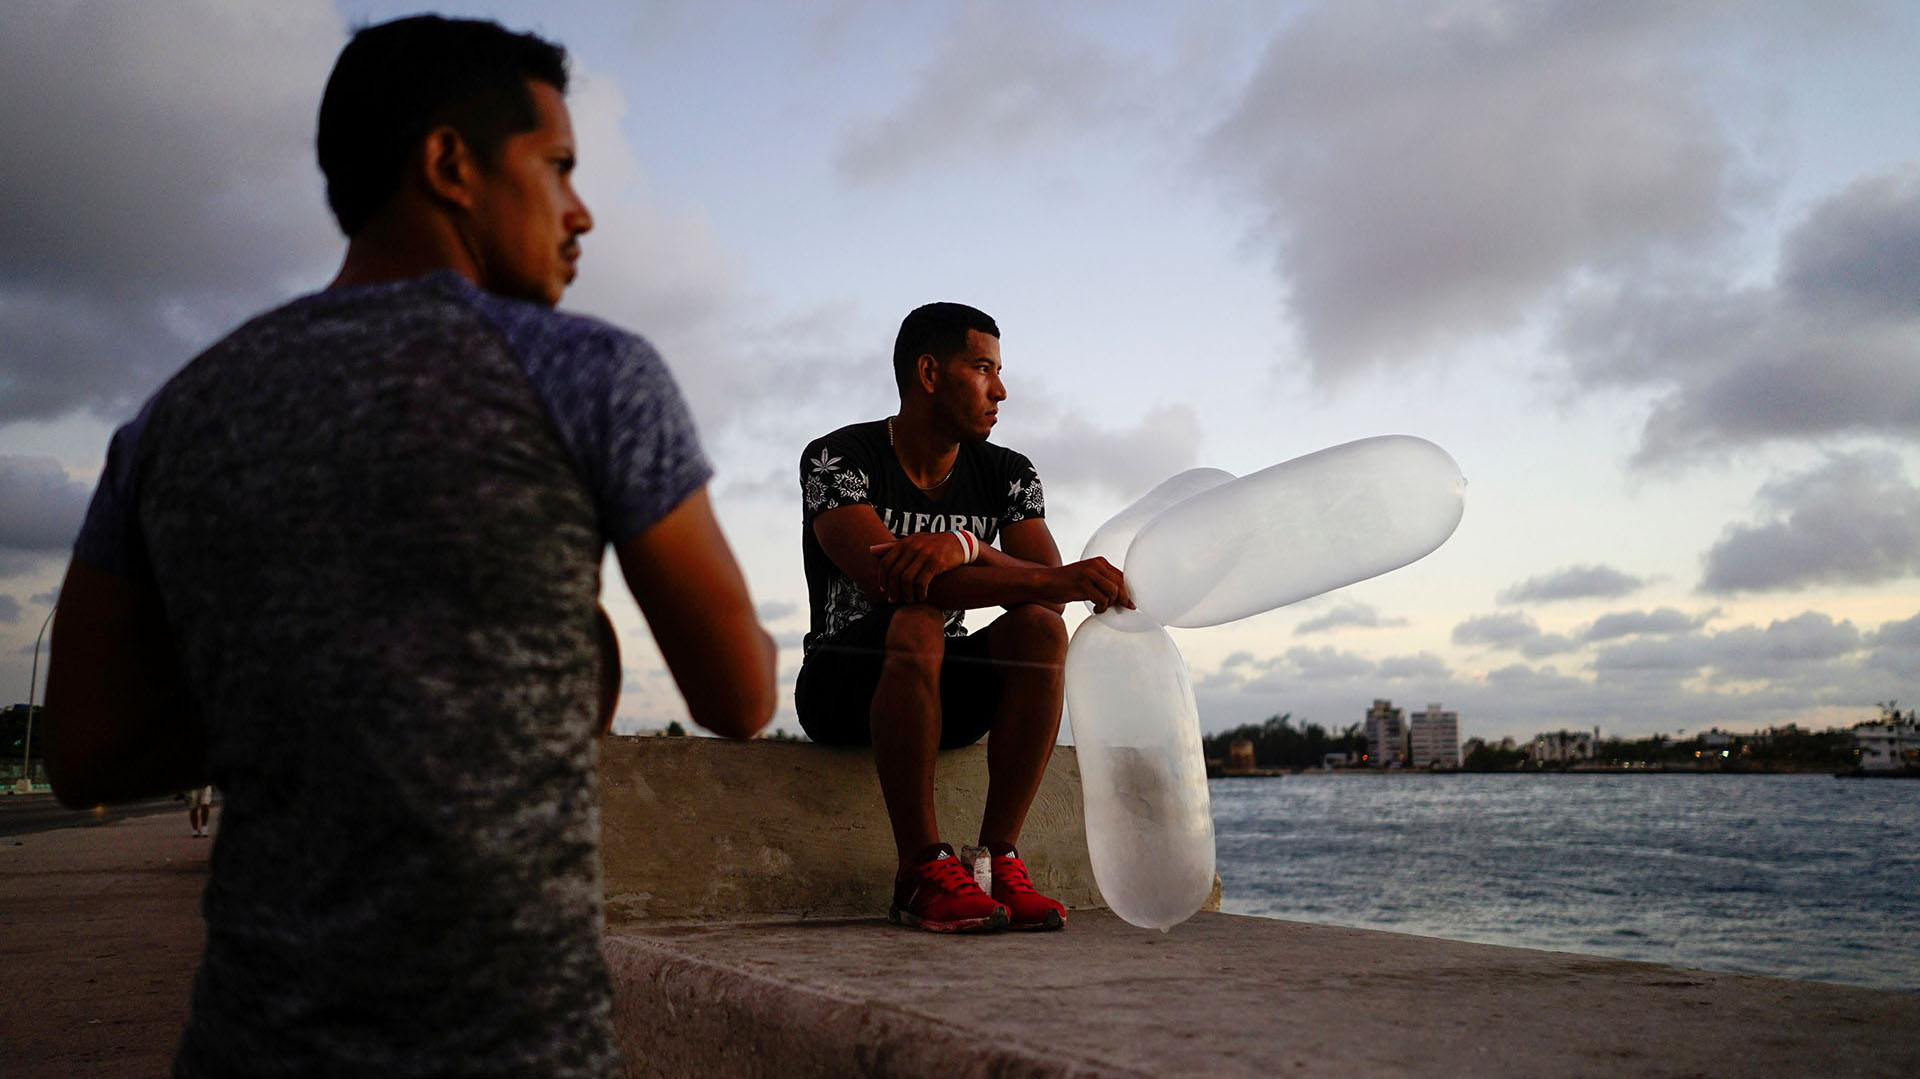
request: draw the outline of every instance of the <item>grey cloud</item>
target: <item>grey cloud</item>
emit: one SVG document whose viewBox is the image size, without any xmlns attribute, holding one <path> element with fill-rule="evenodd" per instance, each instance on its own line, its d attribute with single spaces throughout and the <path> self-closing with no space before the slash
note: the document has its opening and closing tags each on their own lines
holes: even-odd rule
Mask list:
<svg viewBox="0 0 1920 1079">
<path fill-rule="evenodd" d="M 1047 484 L 1096 484 L 1124 497 L 1133 497 L 1161 480 L 1195 464 L 1201 438 L 1201 426 L 1196 412 L 1188 405 L 1160 405 L 1150 410 L 1132 428 L 1114 429 L 1097 426 L 1076 413 L 1052 414 L 1020 421 L 1022 432 L 1015 442 L 1033 461 Z"/>
<path fill-rule="evenodd" d="M 1411 656 L 1389 657 L 1381 660 L 1377 667 L 1377 675 L 1383 679 L 1400 681 L 1415 680 L 1438 681 L 1448 679 L 1451 670 L 1437 657 L 1427 652 Z"/>
<path fill-rule="evenodd" d="M 122 416 L 172 368 L 244 313 L 302 283 L 315 284 L 337 246 L 311 156 L 313 111 L 326 70 L 343 36 L 339 14 L 320 0 L 276 4 L 271 11 L 236 0 L 190 5 L 73 4 L 29 0 L 0 6 L 0 97 L 15 104 L 0 113 L 0 143 L 7 146 L 0 181 L 0 296 L 0 420 L 54 417 L 82 408 Z"/>
<path fill-rule="evenodd" d="M 1328 648 L 1313 649 L 1297 647 L 1288 650 L 1284 656 L 1286 669 L 1305 681 L 1334 681 L 1347 680 L 1372 674 L 1376 669 L 1374 662 L 1354 653 Z"/>
<path fill-rule="evenodd" d="M 1575 275 L 1621 271 L 1723 234 L 1741 197 L 1748 171 L 1707 102 L 1690 47 L 1709 28 L 1690 7 L 1637 2 L 1595 6 L 1574 4 L 1455 6 L 1419 14 L 1395 4 L 1329 4 L 1300 16 L 1274 41 L 1237 107 L 1209 138 L 1211 161 L 1242 183 L 1265 216 L 1264 230 L 1317 376 L 1324 380 L 1455 335 L 1507 328 Z"/>
<path fill-rule="evenodd" d="M 1920 489 L 1907 480 L 1898 457 L 1887 453 L 1834 454 L 1818 467 L 1768 483 L 1760 491 L 1756 502 L 1770 520 L 1729 526 L 1703 557 L 1702 592 L 1721 594 L 1794 588 L 1814 584 L 1873 584 L 1920 572 Z"/>
<path fill-rule="evenodd" d="M 1783 242 L 1775 281 L 1743 287 L 1649 282 L 1594 287 L 1568 304 L 1557 334 L 1584 386 L 1643 385 L 1665 387 L 1644 426 L 1634 459 L 1641 466 L 1668 465 L 1738 445 L 1849 434 L 1920 438 L 1920 270 L 1920 167 L 1858 181 L 1816 206 Z"/>
<path fill-rule="evenodd" d="M 1716 654 L 1708 641 L 1697 637 L 1677 639 L 1636 639 L 1608 646 L 1598 651 L 1594 660 L 1594 669 L 1601 674 L 1627 672 L 1669 672 L 1691 674 L 1715 662 Z"/>
<path fill-rule="evenodd" d="M 1586 642 L 1597 642 L 1638 635 L 1671 635 L 1691 632 L 1702 627 L 1706 621 L 1706 616 L 1694 617 L 1669 606 L 1652 611 L 1613 612 L 1597 618 L 1580 636 Z"/>
<path fill-rule="evenodd" d="M 1405 626 L 1408 622 L 1403 618 L 1382 617 L 1371 605 L 1361 603 L 1347 603 L 1336 607 L 1319 616 L 1300 623 L 1293 632 L 1297 635 L 1325 632 L 1347 627 L 1375 628 Z"/>
<path fill-rule="evenodd" d="M 1538 658 L 1570 651 L 1575 647 L 1574 642 L 1562 635 L 1545 633 L 1526 615 L 1502 613 L 1472 618 L 1457 624 L 1451 633 L 1454 644 L 1467 645 L 1481 644 L 1496 648 L 1517 651 L 1530 658 Z"/>
<path fill-rule="evenodd" d="M 1920 297 L 1920 168 L 1896 174 L 1865 178 L 1815 207 L 1785 242 L 1780 290 L 1807 308 L 1822 308 L 1857 318 L 1891 317 L 1910 322 L 1916 315 L 1916 299 Z"/>
<path fill-rule="evenodd" d="M 800 606 L 796 603 L 784 601 L 770 601 L 759 604 L 756 609 L 756 613 L 759 619 L 764 622 L 777 621 L 795 614 L 801 610 Z"/>
<path fill-rule="evenodd" d="M 941 30 L 938 43 L 930 43 L 931 58 L 911 95 L 887 113 L 870 120 L 844 135 L 834 159 L 841 176 L 857 183 L 880 182 L 917 170 L 934 169 L 983 152 L 1005 152 L 1082 132 L 1123 107 L 1131 66 L 1090 39 L 1077 38 L 1064 28 L 1027 8 L 968 4 Z"/>
<path fill-rule="evenodd" d="M 1870 641 L 1876 645 L 1893 645 L 1905 647 L 1920 648 L 1920 613 L 1906 620 L 1883 623 L 1871 636 Z"/>
<path fill-rule="evenodd" d="M 1683 677 L 1708 670 L 1721 679 L 1786 682 L 1813 669 L 1817 675 L 1825 664 L 1853 657 L 1861 648 L 1863 638 L 1851 621 L 1836 622 L 1826 613 L 1809 611 L 1789 619 L 1777 620 L 1765 627 L 1743 626 L 1717 633 L 1682 636 L 1665 639 L 1636 639 L 1605 647 L 1597 653 L 1593 667 L 1600 673 L 1668 671 Z"/>
<path fill-rule="evenodd" d="M 1502 603 L 1545 602 L 1560 600 L 1588 598 L 1616 598 L 1631 594 L 1646 585 L 1646 581 L 1605 565 L 1577 565 L 1528 579 L 1501 592 L 1497 598 Z"/>
<path fill-rule="evenodd" d="M 1505 647 L 1538 635 L 1541 631 L 1531 619 L 1519 614 L 1492 614 L 1469 619 L 1455 626 L 1452 632 L 1452 642 L 1463 645 L 1482 644 Z"/>
<path fill-rule="evenodd" d="M 24 573 L 68 554 L 90 498 L 90 487 L 69 479 L 56 460 L 48 458 L 0 455 L 0 577 Z"/>
<path fill-rule="evenodd" d="M 1773 621 L 1766 628 L 1742 627 L 1713 635 L 1714 666 L 1724 677 L 1781 679 L 1785 668 L 1826 662 L 1846 657 L 1860 648 L 1862 639 L 1858 629 L 1849 621 L 1835 622 L 1828 614 L 1809 611 L 1790 619 Z"/>
<path fill-rule="evenodd" d="M 1309 683 L 1347 682 L 1371 676 L 1378 667 L 1373 661 L 1354 653 L 1329 647 L 1315 648 L 1295 647 L 1278 656 L 1258 658 L 1247 652 L 1237 652 L 1229 656 L 1216 671 L 1202 676 L 1196 683 L 1196 690 L 1222 691 L 1281 690 Z"/>
<path fill-rule="evenodd" d="M 1872 650 L 1867 661 L 1869 666 L 1886 671 L 1906 680 L 1920 679 L 1920 613 L 1908 619 L 1884 623 L 1866 639 Z"/>
<path fill-rule="evenodd" d="M 22 609 L 20 603 L 11 595 L 0 593 L 0 623 L 12 624 L 19 622 Z"/>
</svg>

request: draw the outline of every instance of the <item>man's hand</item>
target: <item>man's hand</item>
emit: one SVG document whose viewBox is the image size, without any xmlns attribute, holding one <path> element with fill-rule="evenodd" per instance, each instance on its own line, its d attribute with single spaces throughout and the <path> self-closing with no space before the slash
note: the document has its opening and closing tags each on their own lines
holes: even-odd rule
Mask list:
<svg viewBox="0 0 1920 1079">
<path fill-rule="evenodd" d="M 1135 606 L 1126 590 L 1122 573 L 1101 556 L 1057 567 L 1053 572 L 1058 575 L 1062 591 L 1058 598 L 1059 602 L 1087 601 L 1093 604 L 1096 613 L 1104 612 L 1110 606 L 1118 605 L 1131 609 Z"/>
<path fill-rule="evenodd" d="M 936 577 L 967 562 L 967 547 L 961 538 L 951 532 L 915 533 L 889 542 L 871 545 L 868 549 L 873 554 L 880 573 L 878 584 L 880 594 L 874 598 L 893 604 L 921 603 L 926 600 L 929 586 Z"/>
</svg>

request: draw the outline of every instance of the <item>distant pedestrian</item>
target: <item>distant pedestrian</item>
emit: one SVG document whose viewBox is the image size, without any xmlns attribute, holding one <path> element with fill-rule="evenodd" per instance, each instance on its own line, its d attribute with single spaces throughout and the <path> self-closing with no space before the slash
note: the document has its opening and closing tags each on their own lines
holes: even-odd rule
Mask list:
<svg viewBox="0 0 1920 1079">
<path fill-rule="evenodd" d="M 190 789 L 186 795 L 189 809 L 189 822 L 194 837 L 206 837 L 209 833 L 208 829 L 213 792 L 212 785 L 204 785 Z"/>
</svg>

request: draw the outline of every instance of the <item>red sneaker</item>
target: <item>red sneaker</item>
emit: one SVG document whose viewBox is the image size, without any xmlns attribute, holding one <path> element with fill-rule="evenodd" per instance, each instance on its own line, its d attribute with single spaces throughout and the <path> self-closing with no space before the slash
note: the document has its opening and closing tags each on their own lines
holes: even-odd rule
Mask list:
<svg viewBox="0 0 1920 1079">
<path fill-rule="evenodd" d="M 996 930 L 1008 926 L 1008 908 L 987 895 L 975 881 L 970 868 L 957 857 L 949 846 L 942 844 L 933 858 L 896 879 L 895 895 L 888 917 L 894 924 L 904 924 L 935 932 L 963 932 Z"/>
<path fill-rule="evenodd" d="M 1014 850 L 1010 849 L 1004 854 L 990 856 L 990 897 L 1009 908 L 1009 928 L 1017 930 L 1048 930 L 1064 928 L 1065 908 L 1061 903 L 1038 892 L 1032 885 L 1023 862 Z M 984 849 L 969 847 L 968 853 L 989 854 Z M 975 876 L 981 876 L 981 866 L 975 862 Z"/>
</svg>

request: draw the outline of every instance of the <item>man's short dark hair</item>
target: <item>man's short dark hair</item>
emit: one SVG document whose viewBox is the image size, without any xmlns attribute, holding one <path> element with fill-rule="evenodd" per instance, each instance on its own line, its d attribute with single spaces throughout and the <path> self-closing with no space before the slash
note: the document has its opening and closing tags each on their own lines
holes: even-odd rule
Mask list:
<svg viewBox="0 0 1920 1079">
<path fill-rule="evenodd" d="M 968 331 L 977 331 L 997 339 L 1001 335 L 998 326 L 990 316 L 971 306 L 950 302 L 937 302 L 924 305 L 911 311 L 901 323 L 894 346 L 893 363 L 897 387 L 904 394 L 915 379 L 915 365 L 919 356 L 929 354 L 943 360 L 964 348 Z"/>
<path fill-rule="evenodd" d="M 320 106 L 317 136 L 318 161 L 327 181 L 327 200 L 343 232 L 351 238 L 398 189 L 407 158 L 433 128 L 449 124 L 484 162 L 491 163 L 505 138 L 538 127 L 538 112 L 528 81 L 543 81 L 563 93 L 567 90 L 567 55 L 563 47 L 530 34 L 511 32 L 493 22 L 419 15 L 361 28 L 343 49 L 330 76 Z"/>
</svg>

